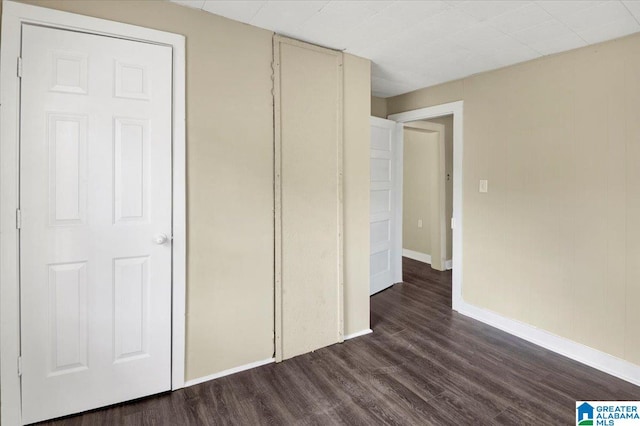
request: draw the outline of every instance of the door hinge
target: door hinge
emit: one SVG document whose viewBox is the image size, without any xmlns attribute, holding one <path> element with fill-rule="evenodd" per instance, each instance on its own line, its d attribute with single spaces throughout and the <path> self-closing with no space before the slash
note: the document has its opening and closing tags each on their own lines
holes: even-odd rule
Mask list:
<svg viewBox="0 0 640 426">
<path fill-rule="evenodd" d="M 451 218 L 451 225 L 450 225 L 452 230 L 455 229 L 455 219 L 453 218 Z"/>
<path fill-rule="evenodd" d="M 17 59 L 17 75 L 20 79 L 22 76 L 22 67 L 23 69 L 22 63 L 22 59 L 23 58 L 19 57 Z"/>
<path fill-rule="evenodd" d="M 21 377 L 22 375 L 22 356 L 18 357 L 18 376 Z"/>
<path fill-rule="evenodd" d="M 21 229 L 22 222 L 21 211 L 20 209 L 16 209 L 16 229 Z"/>
</svg>

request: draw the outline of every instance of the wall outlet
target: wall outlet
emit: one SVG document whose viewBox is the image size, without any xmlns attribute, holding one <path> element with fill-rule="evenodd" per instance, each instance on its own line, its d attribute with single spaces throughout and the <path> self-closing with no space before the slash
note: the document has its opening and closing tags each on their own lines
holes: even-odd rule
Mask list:
<svg viewBox="0 0 640 426">
<path fill-rule="evenodd" d="M 422 228 L 423 227 L 423 223 L 422 219 L 418 219 L 418 228 Z"/>
<path fill-rule="evenodd" d="M 487 193 L 488 191 L 488 180 L 480 180 L 479 183 L 479 192 L 483 193 Z"/>
</svg>

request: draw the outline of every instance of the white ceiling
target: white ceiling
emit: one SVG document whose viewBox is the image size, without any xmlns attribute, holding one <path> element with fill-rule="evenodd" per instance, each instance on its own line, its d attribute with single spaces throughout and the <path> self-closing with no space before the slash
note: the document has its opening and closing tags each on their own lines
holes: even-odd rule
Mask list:
<svg viewBox="0 0 640 426">
<path fill-rule="evenodd" d="M 534 1 L 500 0 L 496 1 L 460 0 L 428 1 L 341 0 L 321 1 L 265 1 L 171 0 L 177 3 L 220 15 L 295 38 L 355 54 L 372 60 L 372 91 L 375 96 L 387 97 L 559 52 L 619 37 L 640 31 L 640 1 L 600 1 L 556 0 Z"/>
</svg>

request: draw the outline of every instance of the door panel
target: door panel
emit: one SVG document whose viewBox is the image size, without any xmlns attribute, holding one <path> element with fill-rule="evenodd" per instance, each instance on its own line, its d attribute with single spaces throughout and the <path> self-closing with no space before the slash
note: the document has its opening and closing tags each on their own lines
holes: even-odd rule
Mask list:
<svg viewBox="0 0 640 426">
<path fill-rule="evenodd" d="M 279 37 L 276 40 L 276 61 L 278 65 L 279 87 L 276 104 L 281 117 L 277 123 L 280 140 L 276 142 L 277 158 L 280 162 L 276 172 L 279 192 L 276 196 L 277 209 L 276 244 L 276 271 L 281 270 L 281 309 L 276 309 L 281 321 L 276 320 L 281 329 L 276 358 L 287 359 L 343 340 L 342 299 L 343 259 L 342 242 L 342 53 Z"/>
<path fill-rule="evenodd" d="M 389 120 L 371 117 L 370 184 L 370 243 L 371 247 L 370 256 L 370 294 L 374 294 L 400 281 L 402 276 L 401 265 L 401 246 L 400 242 L 401 218 L 397 210 L 401 208 L 401 191 L 402 179 L 398 165 L 402 142 L 402 125 Z"/>
<path fill-rule="evenodd" d="M 149 153 L 148 139 L 149 133 L 148 124 L 146 120 L 119 118 L 115 119 L 114 157 L 114 172 L 115 183 L 114 188 L 115 200 L 115 223 L 134 220 L 144 221 L 148 212 L 148 176 L 144 171 L 148 169 Z"/>
<path fill-rule="evenodd" d="M 51 226 L 60 225 L 82 224 L 85 220 L 86 208 L 86 141 L 87 134 L 86 116 L 67 114 L 49 114 L 48 119 L 48 154 L 49 174 L 48 178 L 50 199 L 49 200 L 49 222 Z"/>
<path fill-rule="evenodd" d="M 159 234 L 171 235 L 171 120 L 172 51 L 167 47 L 75 32 L 27 25 L 23 26 L 23 75 L 21 85 L 21 154 L 20 163 L 22 227 L 20 232 L 22 383 L 23 419 L 27 423 L 66 415 L 169 390 L 171 382 L 171 243 L 156 245 L 153 238 Z"/>
<path fill-rule="evenodd" d="M 51 340 L 50 361 L 50 375 L 66 374 L 87 369 L 87 267 L 86 262 L 65 264 L 49 265 L 48 270 L 49 292 L 49 319 Z"/>
<path fill-rule="evenodd" d="M 150 356 L 147 349 L 148 337 L 148 323 L 145 318 L 149 308 L 148 304 L 149 260 L 148 256 L 114 259 L 114 266 L 114 353 L 115 362 L 123 362 L 135 357 L 143 357 Z"/>
</svg>

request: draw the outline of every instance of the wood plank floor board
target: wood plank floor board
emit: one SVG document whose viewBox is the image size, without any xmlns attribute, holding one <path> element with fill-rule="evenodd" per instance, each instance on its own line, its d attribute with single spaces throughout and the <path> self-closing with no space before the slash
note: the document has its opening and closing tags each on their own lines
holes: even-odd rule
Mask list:
<svg viewBox="0 0 640 426">
<path fill-rule="evenodd" d="M 348 384 L 349 394 L 349 398 L 357 405 L 363 408 L 371 414 L 375 419 L 374 424 L 406 424 L 406 418 L 411 417 L 411 413 L 408 413 L 400 408 L 395 403 L 388 390 L 375 385 L 375 368 L 364 373 L 354 368 L 350 368 L 348 362 L 345 357 L 340 356 L 328 350 L 322 360 L 325 364 L 326 372 L 338 381 L 336 383 L 337 386 Z"/>
<path fill-rule="evenodd" d="M 402 368 L 412 373 L 420 374 L 419 371 L 428 372 L 421 379 L 433 384 L 437 384 L 443 389 L 453 395 L 461 395 L 472 396 L 474 401 L 479 401 L 485 407 L 496 414 L 505 409 L 508 404 L 512 402 L 500 397 L 501 394 L 508 392 L 509 386 L 494 378 L 492 374 L 472 366 L 455 363 L 438 361 L 435 355 L 428 358 L 421 358 L 401 364 Z M 386 349 L 380 348 L 380 352 Z"/>
<path fill-rule="evenodd" d="M 423 345 L 424 353 L 420 356 L 429 357 L 435 361 L 440 360 L 440 363 L 448 368 L 459 370 L 467 368 L 471 368 L 477 365 L 481 366 L 479 373 L 483 374 L 488 371 L 493 373 L 493 375 L 503 376 L 505 374 L 518 374 L 514 379 L 523 380 L 522 374 L 514 368 L 509 371 L 509 366 L 502 362 L 499 362 L 486 356 L 486 352 L 475 350 L 470 350 L 462 344 L 442 349 L 441 345 L 436 342 L 431 342 L 427 345 Z M 407 334 L 408 339 L 401 343 L 406 346 L 419 344 L 421 341 L 415 340 L 415 333 Z M 402 340 L 401 333 L 397 336 L 395 336 L 396 340 Z M 452 363 L 455 357 L 455 369 Z M 451 355 L 452 351 L 456 355 Z M 527 372 L 527 368 L 523 371 Z"/>
<path fill-rule="evenodd" d="M 497 416 L 494 420 L 494 425 L 509 426 L 528 426 L 539 425 L 543 423 L 539 419 L 527 412 L 519 411 L 512 407 L 509 407 L 504 411 Z"/>
<path fill-rule="evenodd" d="M 279 364 L 271 364 L 184 389 L 44 423 L 50 425 L 90 426 L 115 425 L 310 425 L 486 425 L 573 424 L 575 420 L 575 401 L 586 399 L 609 400 L 640 400 L 640 388 L 457 313 L 451 310 L 451 273 L 432 270 L 429 265 L 404 258 L 404 281 L 371 297 L 371 323 L 374 333 L 291 359 Z"/>
</svg>

